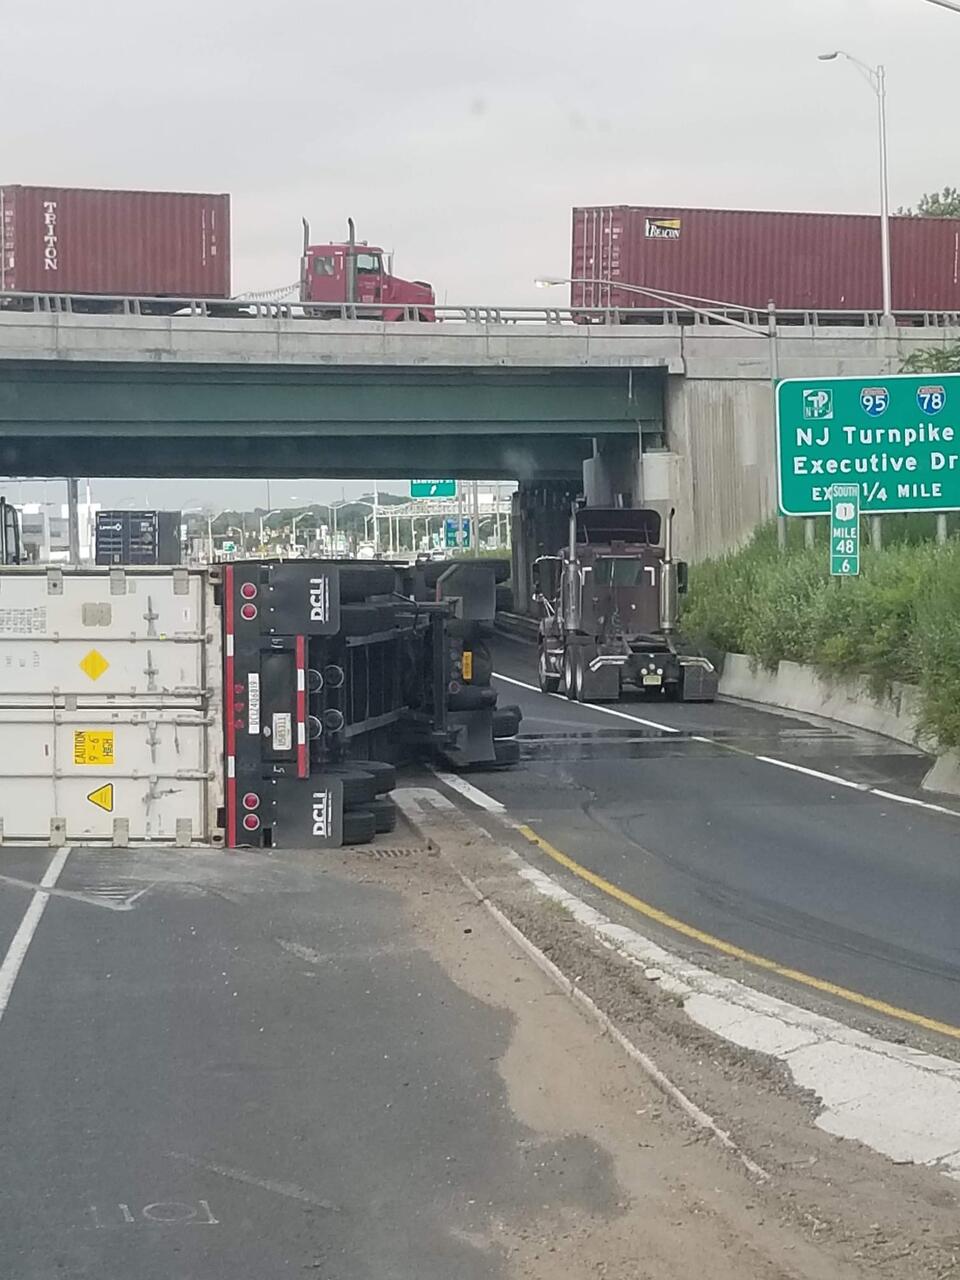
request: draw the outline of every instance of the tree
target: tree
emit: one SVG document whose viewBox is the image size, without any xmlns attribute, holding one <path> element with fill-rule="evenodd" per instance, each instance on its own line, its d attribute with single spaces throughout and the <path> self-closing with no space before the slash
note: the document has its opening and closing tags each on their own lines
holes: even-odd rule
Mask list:
<svg viewBox="0 0 960 1280">
<path fill-rule="evenodd" d="M 909 355 L 901 364 L 901 372 L 909 374 L 938 373 L 951 373 L 960 372 L 960 342 L 937 346 L 918 348 Z"/>
<path fill-rule="evenodd" d="M 897 212 L 901 215 L 927 217 L 960 218 L 960 190 L 956 187 L 945 186 L 942 192 L 936 192 L 924 193 L 920 198 L 915 210 L 911 207 L 905 208 L 901 207 Z"/>
</svg>

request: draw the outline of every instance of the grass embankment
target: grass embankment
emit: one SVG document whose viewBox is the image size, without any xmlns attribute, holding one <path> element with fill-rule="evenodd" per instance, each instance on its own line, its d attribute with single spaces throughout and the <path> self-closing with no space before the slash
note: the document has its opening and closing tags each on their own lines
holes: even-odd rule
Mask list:
<svg viewBox="0 0 960 1280">
<path fill-rule="evenodd" d="M 960 540 L 953 536 L 944 546 L 931 541 L 931 520 L 922 516 L 884 519 L 884 548 L 872 549 L 864 535 L 860 577 L 842 580 L 829 578 L 825 521 L 818 521 L 820 540 L 814 548 L 803 548 L 800 521 L 791 522 L 790 546 L 783 554 L 777 550 L 775 526 L 764 526 L 742 550 L 692 567 L 683 623 L 686 634 L 702 643 L 722 650 L 748 653 L 770 669 L 782 658 L 812 665 L 827 676 L 866 675 L 878 694 L 898 680 L 918 685 L 922 694 L 922 727 L 946 747 L 960 746 Z"/>
</svg>

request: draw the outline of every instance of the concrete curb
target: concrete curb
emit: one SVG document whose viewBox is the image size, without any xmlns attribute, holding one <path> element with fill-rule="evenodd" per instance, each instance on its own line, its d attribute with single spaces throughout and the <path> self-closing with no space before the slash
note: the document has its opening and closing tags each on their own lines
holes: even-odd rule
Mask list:
<svg viewBox="0 0 960 1280">
<path fill-rule="evenodd" d="M 758 990 L 744 980 L 727 977 L 671 951 L 631 927 L 617 923 L 504 844 L 439 791 L 419 786 L 394 793 L 407 818 L 441 849 L 451 834 L 494 845 L 509 867 L 541 895 L 560 904 L 603 945 L 638 967 L 646 979 L 679 1000 L 693 1023 L 746 1050 L 783 1061 L 797 1086 L 816 1095 L 822 1107 L 814 1123 L 825 1132 L 860 1142 L 899 1163 L 923 1165 L 960 1179 L 960 1061 L 854 1029 L 838 1020 Z M 558 986 L 601 1026 L 695 1123 L 707 1129 L 760 1180 L 769 1174 L 740 1150 L 719 1123 L 676 1087 L 591 999 L 509 920 L 480 885 L 467 876 L 448 855 L 447 860 L 472 895 L 492 914 L 503 929 Z M 506 827 L 515 828 L 510 818 L 503 816 Z"/>
</svg>

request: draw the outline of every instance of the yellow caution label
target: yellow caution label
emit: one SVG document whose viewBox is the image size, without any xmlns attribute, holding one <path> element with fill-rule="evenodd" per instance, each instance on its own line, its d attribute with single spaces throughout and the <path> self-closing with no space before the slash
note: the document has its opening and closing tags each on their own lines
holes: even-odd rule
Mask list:
<svg viewBox="0 0 960 1280">
<path fill-rule="evenodd" d="M 114 766 L 114 730 L 74 730 L 74 764 L 80 766 Z"/>
<path fill-rule="evenodd" d="M 466 681 L 471 681 L 473 677 L 473 652 L 465 649 L 462 654 L 461 670 L 462 674 L 462 678 Z"/>
<path fill-rule="evenodd" d="M 99 808 L 111 814 L 114 808 L 114 784 L 105 784 L 87 795 L 87 800 Z"/>
<path fill-rule="evenodd" d="M 93 681 L 98 680 L 104 673 L 110 665 L 106 658 L 96 649 L 91 649 L 79 662 L 80 669 Z"/>
</svg>

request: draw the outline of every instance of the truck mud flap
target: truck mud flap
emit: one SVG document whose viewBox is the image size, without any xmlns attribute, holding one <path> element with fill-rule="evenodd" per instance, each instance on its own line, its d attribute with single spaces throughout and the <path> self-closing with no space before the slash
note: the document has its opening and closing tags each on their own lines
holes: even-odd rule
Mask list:
<svg viewBox="0 0 960 1280">
<path fill-rule="evenodd" d="M 719 675 L 715 670 L 709 670 L 698 663 L 696 664 L 681 664 L 680 697 L 682 701 L 714 701 L 718 693 Z"/>
<path fill-rule="evenodd" d="M 474 765 L 495 763 L 497 758 L 494 743 L 494 712 L 491 707 L 479 710 L 448 712 L 447 725 L 453 739 L 452 744 L 444 748 L 442 753 L 453 766 L 460 768 Z"/>
</svg>

